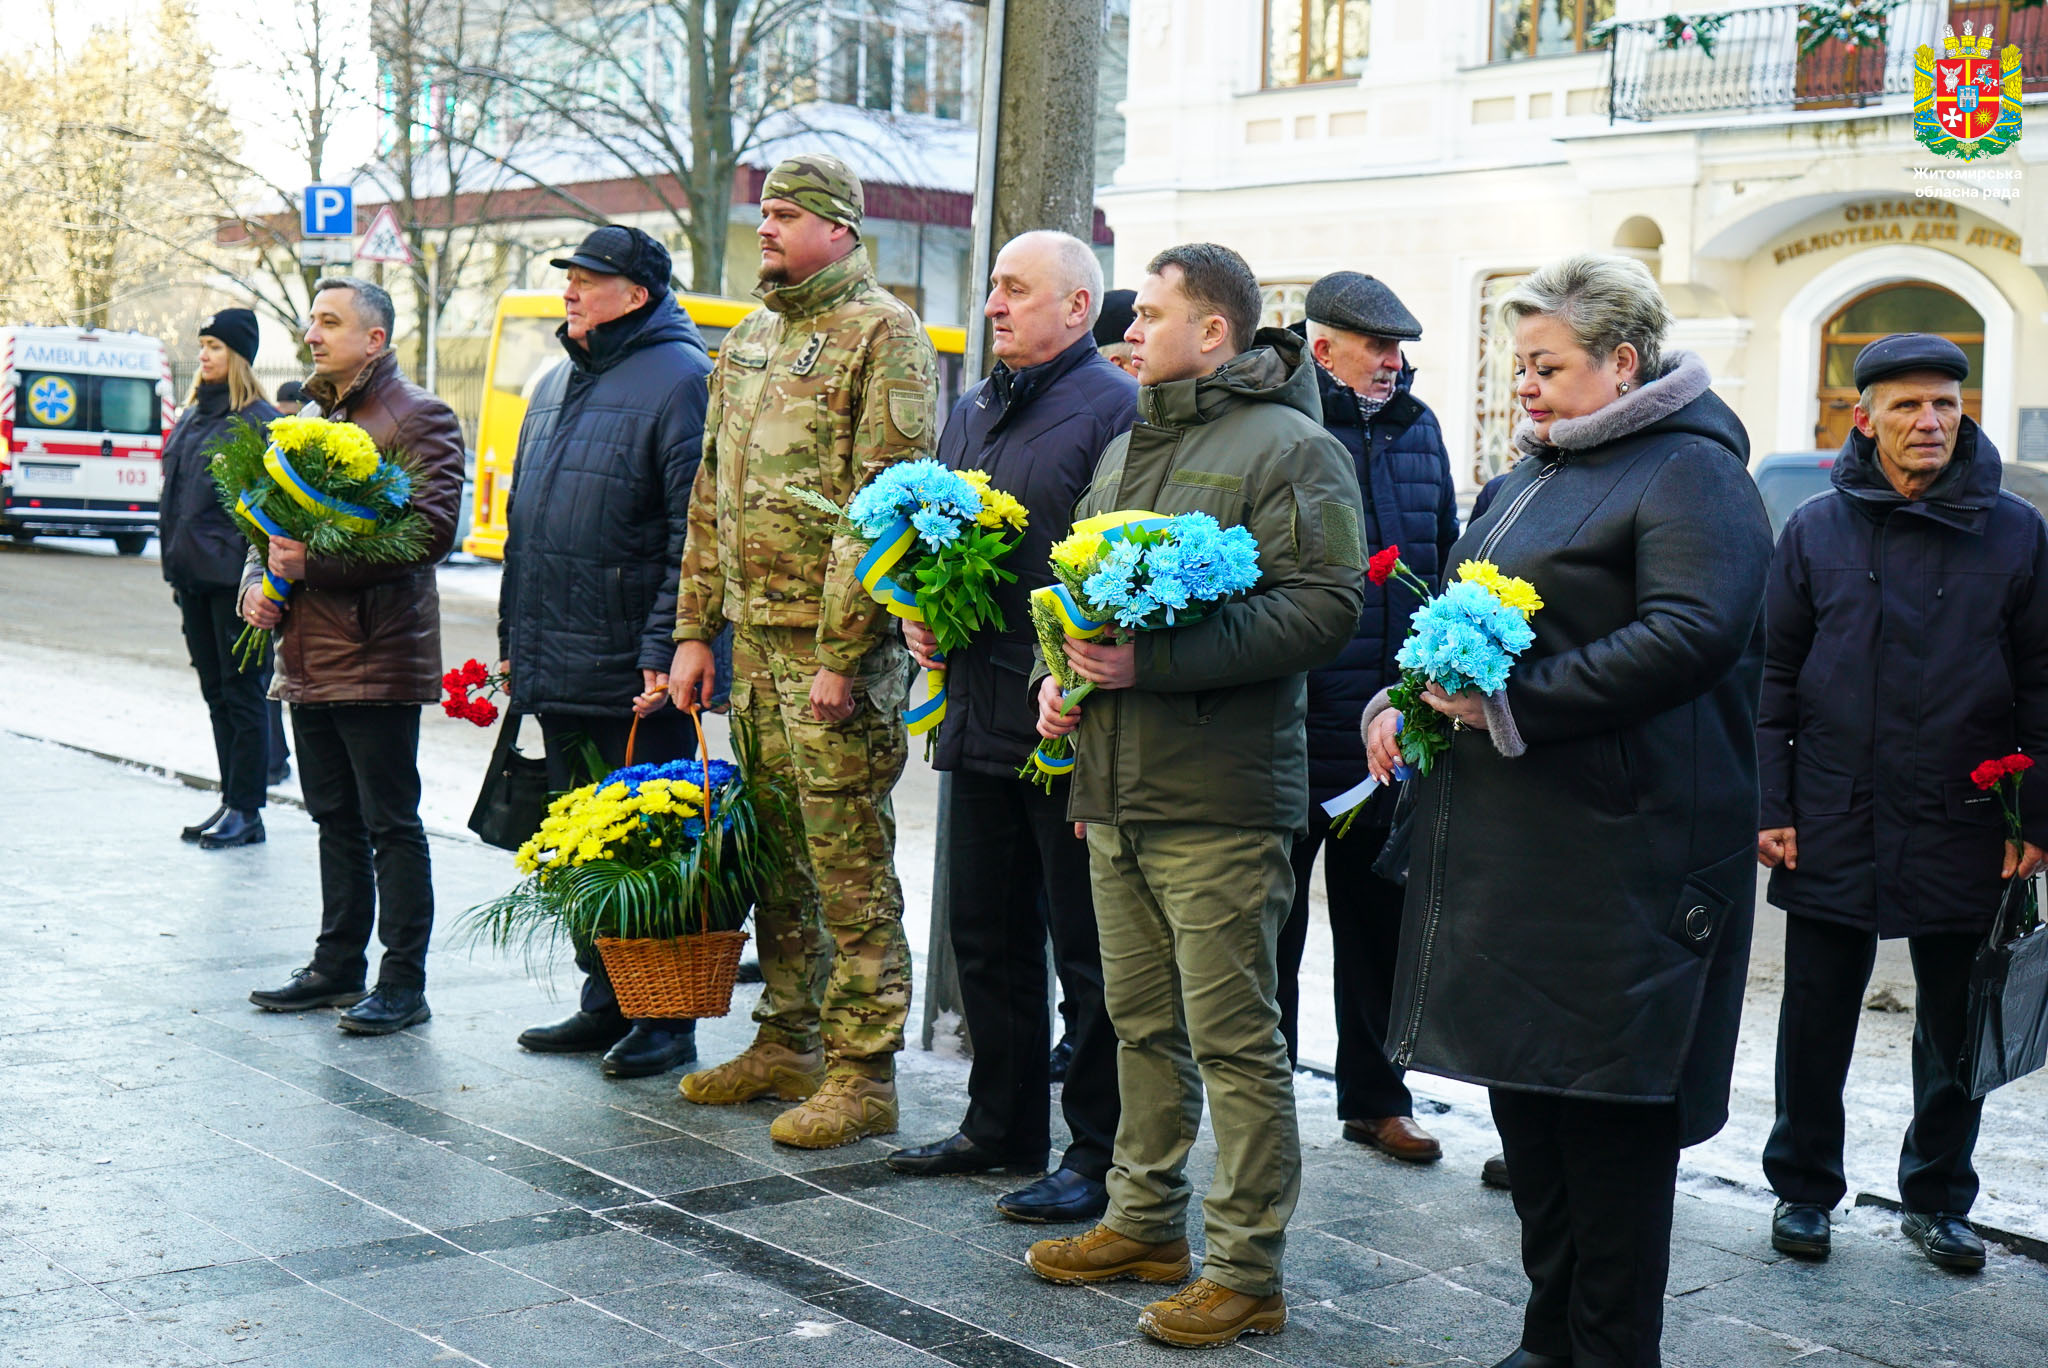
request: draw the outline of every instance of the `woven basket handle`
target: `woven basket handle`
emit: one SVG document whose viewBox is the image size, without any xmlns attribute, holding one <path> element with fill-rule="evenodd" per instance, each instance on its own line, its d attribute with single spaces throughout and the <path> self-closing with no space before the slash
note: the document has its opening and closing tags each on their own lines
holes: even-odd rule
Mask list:
<svg viewBox="0 0 2048 1368">
<path fill-rule="evenodd" d="M 699 747 L 701 787 L 704 795 L 704 834 L 701 839 L 707 841 L 714 839 L 716 828 L 713 793 L 713 787 L 710 782 L 708 741 L 701 722 L 701 706 L 694 701 L 685 710 L 690 718 L 699 740 Z M 701 933 L 710 932 L 710 891 L 707 883 L 701 887 Z"/>
</svg>

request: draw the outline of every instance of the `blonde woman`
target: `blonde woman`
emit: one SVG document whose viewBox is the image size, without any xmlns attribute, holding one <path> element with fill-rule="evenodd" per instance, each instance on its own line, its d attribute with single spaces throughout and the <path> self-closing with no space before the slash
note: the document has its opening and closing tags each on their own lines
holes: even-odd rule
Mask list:
<svg viewBox="0 0 2048 1368">
<path fill-rule="evenodd" d="M 183 838 L 209 850 L 259 843 L 265 838 L 261 815 L 269 769 L 270 726 L 265 697 L 270 676 L 268 661 L 245 672 L 238 670 L 231 648 L 242 627 L 236 606 L 247 544 L 220 503 L 208 467 L 208 454 L 237 417 L 260 427 L 279 415 L 263 396 L 251 368 L 259 342 L 256 315 L 247 308 L 222 309 L 199 328 L 199 369 L 188 401 L 163 449 L 159 534 L 162 570 L 180 609 L 188 651 L 210 713 L 221 783 L 221 806 L 203 822 L 183 829 Z"/>
</svg>

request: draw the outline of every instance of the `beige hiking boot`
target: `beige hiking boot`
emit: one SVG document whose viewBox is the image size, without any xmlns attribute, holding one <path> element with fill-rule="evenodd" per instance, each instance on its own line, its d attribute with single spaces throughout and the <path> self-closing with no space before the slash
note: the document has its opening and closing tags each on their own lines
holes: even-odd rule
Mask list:
<svg viewBox="0 0 2048 1368">
<path fill-rule="evenodd" d="M 1055 1283 L 1075 1284 L 1125 1279 L 1157 1283 L 1178 1282 L 1190 1273 L 1189 1247 L 1185 1237 L 1161 1244 L 1149 1244 L 1124 1235 L 1102 1224 L 1080 1235 L 1036 1242 L 1027 1250 L 1026 1263 L 1041 1278 Z"/>
<path fill-rule="evenodd" d="M 778 1143 L 806 1149 L 827 1149 L 849 1144 L 866 1136 L 893 1134 L 898 1127 L 898 1103 L 893 1080 L 871 1078 L 854 1072 L 830 1072 L 812 1097 L 777 1117 L 771 1125 L 770 1137 Z"/>
<path fill-rule="evenodd" d="M 771 1095 L 787 1101 L 799 1101 L 815 1094 L 825 1077 L 823 1049 L 800 1053 L 773 1042 L 757 1040 L 741 1054 L 723 1064 L 683 1076 L 677 1089 L 685 1100 L 704 1105 L 732 1105 Z"/>
<path fill-rule="evenodd" d="M 1139 1328 L 1150 1337 L 1171 1344 L 1190 1347 L 1213 1347 L 1228 1344 L 1247 1334 L 1272 1335 L 1284 1329 L 1287 1317 L 1284 1298 L 1280 1293 L 1258 1298 L 1200 1277 L 1170 1298 L 1150 1304 L 1140 1313 Z"/>
</svg>

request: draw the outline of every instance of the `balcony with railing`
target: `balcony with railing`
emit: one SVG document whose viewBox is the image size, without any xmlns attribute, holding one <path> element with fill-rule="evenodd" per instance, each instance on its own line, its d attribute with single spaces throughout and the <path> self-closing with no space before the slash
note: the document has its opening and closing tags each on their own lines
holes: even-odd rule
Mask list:
<svg viewBox="0 0 2048 1368">
<path fill-rule="evenodd" d="M 2027 92 L 2048 88 L 2048 6 L 2005 3 L 1948 4 L 1908 0 L 1890 7 L 1873 6 L 1879 17 L 1856 39 L 1825 35 L 1810 26 L 1811 4 L 1780 4 L 1620 23 L 1609 27 L 1609 110 L 1611 122 L 1814 109 L 1869 107 L 1912 95 L 1916 52 L 1921 45 L 1939 46 L 1944 24 L 1962 33 L 1966 22 L 1978 30 L 1991 24 L 1997 51 L 2011 43 L 2022 49 Z"/>
</svg>

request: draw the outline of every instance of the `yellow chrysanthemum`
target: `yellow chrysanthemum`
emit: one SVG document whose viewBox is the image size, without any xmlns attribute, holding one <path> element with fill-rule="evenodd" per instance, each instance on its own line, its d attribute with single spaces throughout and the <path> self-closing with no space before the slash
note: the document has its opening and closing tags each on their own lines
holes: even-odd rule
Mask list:
<svg viewBox="0 0 2048 1368">
<path fill-rule="evenodd" d="M 1007 524 L 1014 530 L 1023 531 L 1028 521 L 1028 511 L 1020 501 L 1006 492 L 998 490 L 989 490 L 984 493 L 982 508 L 977 520 L 981 526 L 992 529 Z"/>
<path fill-rule="evenodd" d="M 288 454 L 297 455 L 330 424 L 324 419 L 308 415 L 304 416 L 281 416 L 272 420 L 268 430 L 270 440 Z"/>
<path fill-rule="evenodd" d="M 1055 544 L 1050 553 L 1053 563 L 1076 575 L 1085 575 L 1091 571 L 1103 551 L 1103 541 L 1099 534 L 1087 533 L 1076 533 Z"/>
<path fill-rule="evenodd" d="M 1506 606 L 1522 613 L 1526 619 L 1545 605 L 1531 583 L 1523 579 L 1504 575 L 1493 563 L 1486 561 L 1469 561 L 1460 568 L 1459 576 L 1462 581 L 1477 584 L 1491 592 Z"/>
<path fill-rule="evenodd" d="M 360 480 L 369 478 L 376 470 L 381 459 L 374 441 L 364 429 L 352 423 L 336 422 L 329 424 L 324 436 L 326 457 L 329 466 L 351 479 Z"/>
</svg>

